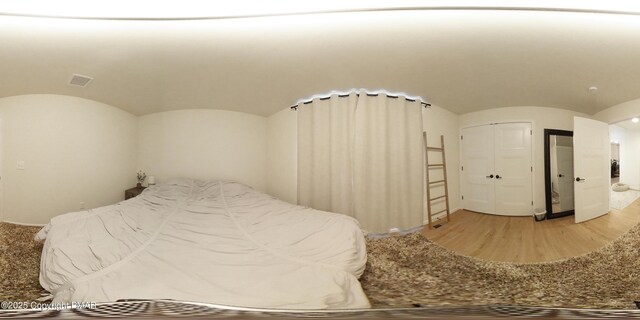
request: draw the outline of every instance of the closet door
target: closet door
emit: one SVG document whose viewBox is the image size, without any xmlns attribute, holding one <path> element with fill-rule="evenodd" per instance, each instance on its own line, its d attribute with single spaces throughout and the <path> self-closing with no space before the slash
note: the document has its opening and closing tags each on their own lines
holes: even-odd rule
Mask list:
<svg viewBox="0 0 640 320">
<path fill-rule="evenodd" d="M 462 204 L 465 209 L 478 212 L 489 213 L 493 213 L 495 201 L 494 182 L 494 137 L 493 126 L 489 125 L 474 127 L 462 129 L 462 167 L 461 176 L 462 178 L 461 189 L 463 197 Z"/>
<path fill-rule="evenodd" d="M 503 123 L 494 125 L 495 163 L 495 214 L 515 216 L 526 216 L 531 214 L 533 208 L 532 197 L 532 153 L 531 138 L 532 136 L 530 123 Z"/>
</svg>

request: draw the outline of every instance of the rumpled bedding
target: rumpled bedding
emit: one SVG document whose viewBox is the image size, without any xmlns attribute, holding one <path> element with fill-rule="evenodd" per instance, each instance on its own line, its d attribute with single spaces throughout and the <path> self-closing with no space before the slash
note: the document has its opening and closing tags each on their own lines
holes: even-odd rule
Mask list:
<svg viewBox="0 0 640 320">
<path fill-rule="evenodd" d="M 113 205 L 57 216 L 36 235 L 36 239 L 45 240 L 41 261 L 40 284 L 53 295 L 53 302 L 103 302 L 124 299 L 167 299 L 211 303 L 230 306 L 287 309 L 366 308 L 371 307 L 358 281 L 365 268 L 366 252 L 364 236 L 356 220 L 348 216 L 306 208 L 281 201 L 236 182 L 176 179 L 147 188 L 140 196 Z"/>
</svg>

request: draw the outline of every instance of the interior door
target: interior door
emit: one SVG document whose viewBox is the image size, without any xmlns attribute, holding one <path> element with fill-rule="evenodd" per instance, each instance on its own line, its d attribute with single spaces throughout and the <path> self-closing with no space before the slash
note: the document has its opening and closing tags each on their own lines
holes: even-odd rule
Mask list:
<svg viewBox="0 0 640 320">
<path fill-rule="evenodd" d="M 494 175 L 494 146 L 493 137 L 494 135 L 493 126 L 489 125 L 466 128 L 462 129 L 462 156 L 461 160 L 462 170 L 461 174 L 462 178 L 461 189 L 463 197 L 462 204 L 465 209 L 478 212 L 489 213 L 494 213 L 495 204 Z"/>
<path fill-rule="evenodd" d="M 575 222 L 578 223 L 595 218 L 608 213 L 609 209 L 609 194 L 610 182 L 609 178 L 610 170 L 609 158 L 610 148 L 608 124 L 590 119 L 578 117 L 574 117 L 574 173 L 576 178 L 574 179 L 575 207 Z"/>
<path fill-rule="evenodd" d="M 494 137 L 495 149 L 495 214 L 515 216 L 527 216 L 531 215 L 533 206 L 532 199 L 532 156 L 531 139 L 532 135 L 530 123 L 501 123 L 495 125 Z"/>
</svg>

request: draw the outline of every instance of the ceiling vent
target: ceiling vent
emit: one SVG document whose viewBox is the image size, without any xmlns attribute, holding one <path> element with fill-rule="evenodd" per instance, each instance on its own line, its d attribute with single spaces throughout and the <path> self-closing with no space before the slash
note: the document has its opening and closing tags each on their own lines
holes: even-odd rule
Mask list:
<svg viewBox="0 0 640 320">
<path fill-rule="evenodd" d="M 86 76 L 77 74 L 73 74 L 72 77 L 69 82 L 69 85 L 73 86 L 86 87 L 93 79 L 93 78 Z"/>
</svg>

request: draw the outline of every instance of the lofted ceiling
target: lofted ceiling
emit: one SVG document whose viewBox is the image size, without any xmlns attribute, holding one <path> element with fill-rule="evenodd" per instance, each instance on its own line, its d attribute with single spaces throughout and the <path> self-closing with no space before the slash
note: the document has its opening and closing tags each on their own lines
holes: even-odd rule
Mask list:
<svg viewBox="0 0 640 320">
<path fill-rule="evenodd" d="M 391 11 L 352 12 L 245 18 L 159 21 L 63 19 L 0 16 L 0 97 L 39 93 L 71 95 L 104 102 L 137 115 L 177 109 L 208 108 L 231 110 L 267 116 L 292 105 L 299 99 L 320 93 L 354 88 L 381 89 L 422 97 L 434 104 L 459 114 L 490 108 L 512 106 L 540 106 L 562 108 L 592 114 L 614 105 L 640 97 L 640 15 L 532 11 L 460 10 L 399 10 Z M 73 73 L 95 78 L 86 88 L 68 86 Z M 599 89 L 594 92 L 587 90 L 593 86 Z"/>
</svg>

